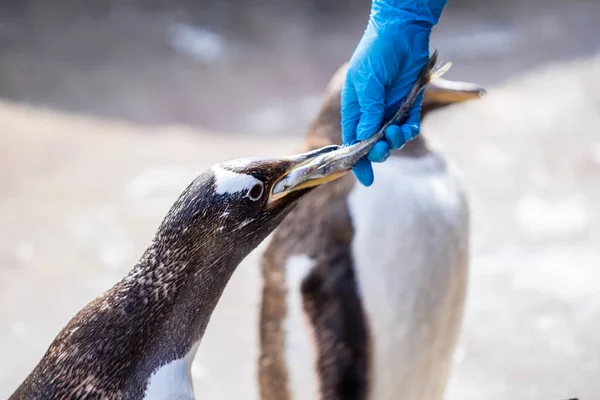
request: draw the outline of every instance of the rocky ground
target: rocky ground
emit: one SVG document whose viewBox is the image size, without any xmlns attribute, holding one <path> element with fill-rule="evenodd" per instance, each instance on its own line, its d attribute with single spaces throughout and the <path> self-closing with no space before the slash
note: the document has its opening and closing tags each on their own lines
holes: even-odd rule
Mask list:
<svg viewBox="0 0 600 400">
<path fill-rule="evenodd" d="M 133 12 L 94 14 L 83 22 L 43 6 L 46 2 L 7 2 L 29 6 L 0 11 L 0 95 L 10 100 L 0 101 L 0 366 L 0 399 L 8 396 L 41 357 L 53 337 L 78 309 L 117 281 L 134 264 L 176 196 L 199 171 L 212 163 L 239 156 L 288 153 L 295 149 L 330 75 L 350 52 L 364 24 L 350 9 L 346 15 L 314 19 L 308 11 L 293 16 L 255 12 L 250 19 L 216 18 L 222 10 L 212 8 L 213 23 L 189 20 L 188 13 L 175 10 L 158 14 Z M 456 0 L 434 35 L 443 57 L 456 63 L 449 76 L 488 84 L 488 98 L 439 112 L 424 124 L 424 134 L 436 141 L 465 174 L 473 210 L 472 266 L 466 321 L 448 395 L 449 400 L 560 400 L 572 395 L 584 399 L 600 398 L 600 337 L 600 269 L 600 59 L 598 43 L 600 4 L 594 1 L 547 1 L 540 10 L 537 1 L 505 2 L 511 6 L 493 8 L 499 2 Z M 216 311 L 192 371 L 197 392 L 205 399 L 256 399 L 257 309 L 260 284 L 254 253 L 240 266 Z M 197 29 L 201 23 L 209 27 L 209 33 Z"/>
</svg>

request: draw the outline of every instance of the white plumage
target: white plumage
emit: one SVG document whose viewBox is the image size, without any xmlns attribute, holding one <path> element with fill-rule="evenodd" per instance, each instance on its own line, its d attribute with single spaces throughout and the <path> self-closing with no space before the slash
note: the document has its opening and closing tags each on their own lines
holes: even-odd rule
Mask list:
<svg viewBox="0 0 600 400">
<path fill-rule="evenodd" d="M 456 172 L 447 165 L 441 154 L 432 152 L 423 157 L 393 157 L 384 163 L 374 165 L 375 181 L 369 189 L 357 184 L 349 195 L 348 204 L 355 231 L 352 250 L 357 282 L 371 336 L 370 400 L 436 400 L 442 398 L 462 317 L 467 281 L 469 223 L 466 196 Z"/>
</svg>

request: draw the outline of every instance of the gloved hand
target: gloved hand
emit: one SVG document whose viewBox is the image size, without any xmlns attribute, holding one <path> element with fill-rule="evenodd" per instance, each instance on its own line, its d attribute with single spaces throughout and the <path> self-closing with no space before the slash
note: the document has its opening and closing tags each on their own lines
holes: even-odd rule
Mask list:
<svg viewBox="0 0 600 400">
<path fill-rule="evenodd" d="M 447 0 L 373 0 L 369 23 L 349 63 L 348 70 L 341 96 L 341 113 L 342 137 L 344 144 L 349 144 L 369 138 L 381 127 L 383 120 L 391 117 L 397 110 L 402 100 L 408 93 L 423 68 L 429 59 L 429 41 L 432 28 L 438 21 Z M 371 162 L 383 162 L 389 157 L 390 149 L 397 149 L 418 135 L 420 131 L 421 94 L 410 113 L 407 122 L 401 127 L 393 125 L 386 129 L 385 139 L 375 144 L 368 156 L 360 160 L 353 169 L 354 174 L 363 185 L 370 186 L 374 180 Z"/>
</svg>

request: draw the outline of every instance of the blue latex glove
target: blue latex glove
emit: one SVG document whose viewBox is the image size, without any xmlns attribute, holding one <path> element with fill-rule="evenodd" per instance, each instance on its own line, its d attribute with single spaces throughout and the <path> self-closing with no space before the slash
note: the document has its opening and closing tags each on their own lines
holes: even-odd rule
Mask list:
<svg viewBox="0 0 600 400">
<path fill-rule="evenodd" d="M 369 23 L 349 63 L 348 70 L 341 96 L 341 110 L 342 138 L 345 145 L 366 139 L 376 133 L 385 118 L 391 117 L 407 94 L 425 65 L 429 59 L 429 42 L 431 30 L 439 19 L 447 0 L 373 0 Z M 363 185 L 370 186 L 374 180 L 371 162 L 383 162 L 389 157 L 390 149 L 397 149 L 418 135 L 420 131 L 421 94 L 410 113 L 407 122 L 401 127 L 393 125 L 386 129 L 385 139 L 375 144 L 368 156 L 360 160 L 352 171 Z"/>
</svg>

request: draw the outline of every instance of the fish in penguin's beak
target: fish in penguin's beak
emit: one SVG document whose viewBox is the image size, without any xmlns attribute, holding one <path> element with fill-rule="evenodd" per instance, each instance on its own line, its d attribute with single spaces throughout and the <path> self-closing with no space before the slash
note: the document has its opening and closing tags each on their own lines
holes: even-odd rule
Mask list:
<svg viewBox="0 0 600 400">
<path fill-rule="evenodd" d="M 276 202 L 291 193 L 299 190 L 312 188 L 334 180 L 344 175 L 350 169 L 340 168 L 342 169 L 330 168 L 331 160 L 335 158 L 341 146 L 331 145 L 301 154 L 285 157 L 290 166 L 280 177 L 272 187 L 269 197 L 269 203 Z"/>
<path fill-rule="evenodd" d="M 358 161 L 368 153 L 374 143 L 369 139 L 350 146 L 343 146 L 333 145 L 324 147 L 298 156 L 298 162 L 291 168 L 273 185 L 270 195 L 270 201 L 276 201 L 290 193 L 301 189 L 305 189 L 321 185 L 339 178 L 351 170 Z"/>
</svg>

